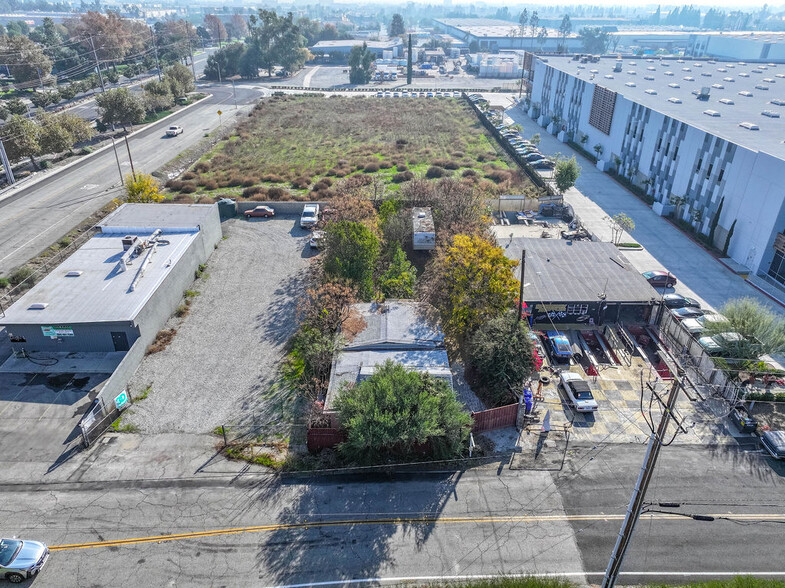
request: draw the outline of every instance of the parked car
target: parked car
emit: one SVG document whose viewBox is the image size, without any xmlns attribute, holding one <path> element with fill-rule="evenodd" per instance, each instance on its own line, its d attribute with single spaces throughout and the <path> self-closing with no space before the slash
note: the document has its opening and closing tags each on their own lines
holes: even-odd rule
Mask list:
<svg viewBox="0 0 785 588">
<path fill-rule="evenodd" d="M 764 449 L 775 459 L 785 459 L 785 432 L 781 431 L 764 431 L 761 436 L 761 443 Z"/>
<path fill-rule="evenodd" d="M 729 416 L 731 420 L 741 433 L 752 433 L 756 431 L 757 427 L 757 420 L 749 414 L 747 410 L 742 406 L 738 406 L 731 409 Z"/>
<path fill-rule="evenodd" d="M 523 156 L 524 160 L 525 160 L 530 163 L 540 159 L 544 159 L 545 158 L 541 153 L 537 152 L 532 152 L 534 153 L 530 153 L 527 155 Z"/>
<path fill-rule="evenodd" d="M 694 319 L 699 317 L 703 315 L 702 311 L 698 309 L 689 307 L 684 307 L 682 308 L 676 308 L 670 309 L 670 313 L 675 319 L 680 320 L 691 318 Z"/>
<path fill-rule="evenodd" d="M 254 218 L 259 217 L 264 218 L 273 217 L 275 213 L 274 209 L 268 206 L 264 205 L 260 205 L 250 210 L 246 210 L 244 214 L 246 218 Z"/>
<path fill-rule="evenodd" d="M 551 354 L 555 359 L 569 361 L 572 357 L 572 350 L 569 341 L 565 335 L 557 331 L 548 331 L 546 334 L 549 344 Z"/>
<path fill-rule="evenodd" d="M 38 574 L 48 560 L 50 552 L 48 547 L 44 544 L 36 541 L 22 540 L 14 538 L 10 539 L 2 538 L 0 542 L 0 576 L 4 578 L 11 583 L 20 583 Z"/>
<path fill-rule="evenodd" d="M 555 169 L 555 164 L 552 160 L 543 159 L 530 164 L 535 169 L 543 169 L 541 170 L 550 169 Z"/>
<path fill-rule="evenodd" d="M 181 126 L 177 125 L 171 125 L 166 131 L 166 136 L 171 137 L 173 137 L 183 133 L 185 131 L 184 130 Z"/>
<path fill-rule="evenodd" d="M 723 315 L 705 310 L 704 315 L 695 319 L 705 328 L 712 324 L 724 323 L 728 323 L 728 319 Z"/>
<path fill-rule="evenodd" d="M 312 232 L 309 242 L 310 247 L 315 249 L 319 249 L 323 246 L 324 242 L 325 232 L 320 230 L 317 230 Z"/>
<path fill-rule="evenodd" d="M 695 318 L 686 318 L 681 321 L 681 325 L 692 335 L 699 335 L 705 330 L 703 325 L 698 320 L 703 317 L 699 317 Z"/>
<path fill-rule="evenodd" d="M 698 338 L 698 343 L 711 355 L 720 355 L 726 350 L 731 349 L 735 346 L 739 346 L 744 342 L 744 338 L 741 334 L 734 332 L 726 332 L 711 336 L 706 336 Z"/>
<path fill-rule="evenodd" d="M 303 209 L 300 220 L 300 227 L 308 229 L 313 228 L 319 221 L 319 204 L 306 204 Z"/>
<path fill-rule="evenodd" d="M 653 287 L 673 287 L 677 282 L 676 278 L 668 272 L 657 270 L 644 272 L 642 275 Z"/>
<path fill-rule="evenodd" d="M 674 293 L 670 293 L 663 296 L 663 301 L 666 307 L 671 309 L 688 307 L 691 308 L 696 308 L 700 309 L 701 305 L 697 300 Z"/>
<path fill-rule="evenodd" d="M 568 371 L 564 371 L 559 376 L 561 385 L 568 397 L 570 402 L 577 412 L 595 412 L 598 408 L 598 404 L 593 395 L 587 382 L 582 379 L 579 375 Z"/>
</svg>

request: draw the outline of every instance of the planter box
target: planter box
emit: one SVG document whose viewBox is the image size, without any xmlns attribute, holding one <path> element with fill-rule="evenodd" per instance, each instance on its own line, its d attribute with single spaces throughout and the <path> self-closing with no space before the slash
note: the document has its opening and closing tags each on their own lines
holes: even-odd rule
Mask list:
<svg viewBox="0 0 785 588">
<path fill-rule="evenodd" d="M 610 168 L 610 163 L 604 160 L 600 159 L 598 159 L 596 165 L 597 169 L 604 172 L 609 170 Z"/>
<path fill-rule="evenodd" d="M 560 142 L 565 143 L 567 143 L 570 139 L 570 138 L 567 132 L 563 130 L 558 133 L 557 138 Z"/>
<path fill-rule="evenodd" d="M 664 202 L 654 202 L 652 206 L 652 210 L 657 214 L 661 216 L 668 216 L 675 210 L 675 206 L 668 204 Z"/>
<path fill-rule="evenodd" d="M 537 124 L 541 126 L 542 127 L 546 127 L 547 123 L 546 120 L 547 120 L 545 116 L 543 115 L 541 115 L 537 120 Z"/>
</svg>

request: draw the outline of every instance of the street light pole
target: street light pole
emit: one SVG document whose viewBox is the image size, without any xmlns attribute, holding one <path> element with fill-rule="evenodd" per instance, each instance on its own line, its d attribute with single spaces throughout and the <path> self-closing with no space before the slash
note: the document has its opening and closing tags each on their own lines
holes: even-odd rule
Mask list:
<svg viewBox="0 0 785 588">
<path fill-rule="evenodd" d="M 150 29 L 155 55 L 156 65 L 158 74 L 159 82 L 163 81 L 162 80 L 162 74 L 160 65 L 159 60 L 157 48 L 157 43 L 154 32 L 154 28 L 150 25 Z"/>
<path fill-rule="evenodd" d="M 233 94 L 234 100 L 235 109 L 238 109 L 237 101 L 235 84 L 234 80 L 231 80 L 233 90 Z"/>
</svg>

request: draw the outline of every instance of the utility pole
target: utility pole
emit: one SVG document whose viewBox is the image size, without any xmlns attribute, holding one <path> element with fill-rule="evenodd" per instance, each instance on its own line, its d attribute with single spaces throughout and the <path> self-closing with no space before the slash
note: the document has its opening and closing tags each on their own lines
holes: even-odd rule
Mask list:
<svg viewBox="0 0 785 588">
<path fill-rule="evenodd" d="M 162 74 L 160 65 L 159 60 L 157 48 L 157 42 L 155 37 L 154 30 L 153 26 L 150 26 L 151 37 L 154 49 L 156 64 L 158 74 L 159 82 L 163 81 L 162 80 Z"/>
<path fill-rule="evenodd" d="M 195 68 L 191 42 L 190 36 L 188 28 L 188 22 L 183 20 L 184 24 L 186 33 L 186 37 L 188 41 L 189 55 L 190 55 L 192 71 L 194 79 L 194 84 L 198 80 L 195 72 Z"/>
<path fill-rule="evenodd" d="M 92 37 L 91 35 L 89 39 L 93 53 L 102 89 L 102 94 L 106 92 L 102 73 L 101 75 L 100 64 L 97 57 L 97 54 Z M 115 126 L 113 121 L 111 124 L 112 130 L 111 139 L 121 181 L 121 185 L 124 185 L 124 181 L 116 145 L 114 138 Z M 129 161 L 130 159 L 130 149 L 129 151 Z M 133 164 L 131 163 L 132 171 L 133 169 Z"/>
<path fill-rule="evenodd" d="M 11 165 L 6 153 L 2 140 L 0 140 L 0 159 L 2 159 L 2 163 L 6 173 L 6 177 L 8 181 L 11 185 L 15 183 L 15 179 Z"/>
<path fill-rule="evenodd" d="M 129 158 L 132 174 L 132 176 L 135 182 L 137 178 L 136 179 L 135 171 L 133 163 L 129 144 L 127 136 L 127 134 L 124 134 L 124 138 Z"/>
<path fill-rule="evenodd" d="M 681 385 L 681 373 L 675 374 L 670 393 L 657 430 L 652 431 L 643 464 L 620 531 L 612 554 L 608 564 L 602 584 L 602 588 L 614 588 L 625 554 L 641 512 L 643 503 L 663 441 L 678 395 Z"/>
<path fill-rule="evenodd" d="M 93 53 L 97 71 L 98 72 L 102 90 L 102 93 L 105 92 L 105 87 L 103 78 L 100 67 L 100 64 L 97 57 L 97 54 L 92 37 L 90 35 L 89 39 Z"/>
<path fill-rule="evenodd" d="M 521 256 L 521 275 L 520 282 L 519 303 L 518 322 L 522 321 L 523 309 L 522 311 L 524 302 L 523 299 L 524 290 L 525 272 L 525 268 L 526 250 L 523 248 Z"/>
<path fill-rule="evenodd" d="M 407 85 L 412 85 L 412 70 L 413 66 L 412 45 L 412 36 L 410 33 L 408 36 L 408 44 L 407 67 Z"/>
<path fill-rule="evenodd" d="M 231 81 L 233 90 L 234 103 L 236 111 L 238 108 L 236 94 L 235 83 L 236 82 L 232 79 Z"/>
<path fill-rule="evenodd" d="M 116 159 L 116 161 L 121 182 L 121 185 L 124 185 L 124 180 L 122 172 L 122 170 L 115 142 L 114 136 L 111 136 L 111 140 L 114 152 Z"/>
</svg>

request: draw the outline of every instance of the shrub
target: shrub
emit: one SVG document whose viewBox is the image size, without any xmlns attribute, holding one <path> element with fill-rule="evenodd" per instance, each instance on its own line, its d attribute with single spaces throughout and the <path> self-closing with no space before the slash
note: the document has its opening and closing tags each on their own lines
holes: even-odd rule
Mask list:
<svg viewBox="0 0 785 588">
<path fill-rule="evenodd" d="M 379 171 L 380 169 L 380 163 L 378 162 L 370 162 L 366 164 L 365 165 L 362 169 L 365 173 L 374 173 Z"/>
<path fill-rule="evenodd" d="M 87 155 L 93 153 L 93 149 L 87 145 L 80 150 L 80 155 Z"/>
<path fill-rule="evenodd" d="M 249 199 L 259 194 L 266 194 L 267 192 L 265 188 L 261 186 L 254 186 L 252 187 L 248 187 L 243 190 L 242 195 L 243 198 Z"/>
<path fill-rule="evenodd" d="M 197 203 L 200 204 L 211 204 L 216 202 L 215 198 L 212 197 L 208 195 L 202 195 L 202 196 L 198 198 Z"/>
<path fill-rule="evenodd" d="M 227 185 L 233 187 L 237 186 L 241 186 L 243 183 L 244 179 L 241 175 L 233 174 L 229 177 Z"/>
<path fill-rule="evenodd" d="M 184 194 L 191 194 L 197 191 L 197 187 L 195 183 L 191 181 L 183 182 L 179 191 Z"/>
<path fill-rule="evenodd" d="M 310 186 L 311 182 L 311 178 L 303 176 L 301 176 L 291 181 L 291 186 L 296 189 L 306 189 Z"/>
<path fill-rule="evenodd" d="M 158 332 L 152 344 L 147 348 L 146 353 L 148 355 L 162 351 L 167 348 L 172 341 L 177 332 L 173 327 L 169 329 L 164 329 Z"/>
<path fill-rule="evenodd" d="M 285 189 L 278 187 L 272 187 L 267 190 L 267 195 L 270 200 L 282 200 L 286 197 L 288 193 Z"/>
<path fill-rule="evenodd" d="M 392 176 L 392 181 L 395 183 L 400 183 L 412 180 L 414 178 L 414 174 L 410 171 L 405 171 L 397 173 Z"/>
<path fill-rule="evenodd" d="M 194 166 L 194 170 L 196 173 L 200 173 L 200 174 L 208 172 L 210 169 L 210 162 L 206 161 L 200 161 Z"/>
<path fill-rule="evenodd" d="M 432 166 L 428 168 L 425 174 L 427 178 L 439 178 L 443 177 L 448 174 L 445 169 L 441 167 L 437 166 Z"/>
<path fill-rule="evenodd" d="M 326 191 L 329 189 L 329 185 L 322 181 L 321 181 L 314 184 L 313 189 L 314 192 L 321 192 Z"/>
<path fill-rule="evenodd" d="M 408 144 L 408 140 L 402 138 L 398 138 L 395 143 L 397 148 L 401 149 L 402 148 L 406 145 Z"/>
<path fill-rule="evenodd" d="M 327 187 L 331 187 L 333 185 L 333 181 L 329 178 L 322 178 L 320 181 L 320 183 L 322 183 L 326 185 Z"/>
<path fill-rule="evenodd" d="M 466 169 L 461 173 L 462 177 L 472 177 L 477 176 L 477 171 L 473 169 L 469 168 L 471 169 Z"/>
<path fill-rule="evenodd" d="M 173 199 L 174 204 L 175 203 L 193 203 L 193 197 L 187 194 L 177 194 Z"/>
<path fill-rule="evenodd" d="M 507 181 L 509 181 L 511 176 L 509 172 L 504 170 L 495 169 L 487 173 L 485 177 L 493 181 L 498 184 Z"/>
<path fill-rule="evenodd" d="M 171 179 L 165 183 L 165 187 L 171 189 L 169 190 L 178 191 L 181 189 L 183 182 L 179 180 Z"/>
<path fill-rule="evenodd" d="M 192 180 L 196 178 L 197 178 L 197 174 L 194 173 L 190 171 L 188 171 L 183 174 L 182 173 L 181 179 L 184 181 Z"/>
<path fill-rule="evenodd" d="M 218 188 L 218 185 L 215 179 L 211 178 L 201 179 L 201 185 L 207 190 L 214 190 Z"/>
<path fill-rule="evenodd" d="M 407 165 L 402 163 L 398 163 L 397 166 L 397 171 L 400 172 L 404 172 L 408 171 L 408 167 Z"/>
<path fill-rule="evenodd" d="M 30 267 L 24 266 L 19 268 L 9 275 L 7 281 L 12 286 L 17 286 L 32 276 L 34 272 Z M 32 280 L 29 280 L 28 283 L 32 283 Z"/>
<path fill-rule="evenodd" d="M 251 177 L 245 176 L 247 177 L 244 177 L 241 185 L 244 187 L 248 187 L 252 186 L 257 183 L 257 179 L 255 177 Z"/>
<path fill-rule="evenodd" d="M 392 167 L 393 166 L 392 162 L 391 162 L 384 160 L 379 163 L 379 167 L 382 169 L 388 169 Z"/>
<path fill-rule="evenodd" d="M 39 167 L 42 169 L 47 169 L 51 167 L 52 163 L 52 162 L 48 160 L 44 160 L 39 163 Z"/>
<path fill-rule="evenodd" d="M 277 174 L 267 173 L 269 174 L 264 174 L 261 178 L 262 182 L 276 183 L 280 183 L 285 182 L 283 178 Z"/>
</svg>

